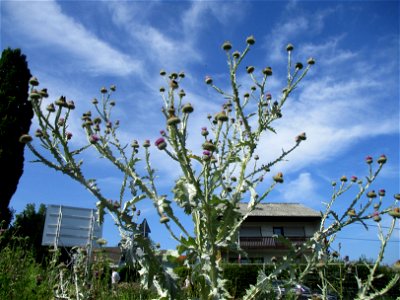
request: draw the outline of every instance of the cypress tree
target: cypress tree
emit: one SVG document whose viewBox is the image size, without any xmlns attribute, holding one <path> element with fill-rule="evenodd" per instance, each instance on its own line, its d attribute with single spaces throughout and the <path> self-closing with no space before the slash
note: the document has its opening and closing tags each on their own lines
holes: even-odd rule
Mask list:
<svg viewBox="0 0 400 300">
<path fill-rule="evenodd" d="M 19 180 L 23 173 L 24 153 L 24 144 L 19 142 L 19 137 L 23 134 L 28 133 L 33 115 L 32 105 L 28 100 L 29 81 L 31 77 L 30 71 L 26 60 L 26 56 L 22 54 L 20 49 L 8 49 L 3 50 L 0 62 L 0 222 L 4 222 L 1 227 L 7 228 L 12 218 L 12 213 L 9 208 L 9 204 L 13 195 L 16 191 Z"/>
</svg>

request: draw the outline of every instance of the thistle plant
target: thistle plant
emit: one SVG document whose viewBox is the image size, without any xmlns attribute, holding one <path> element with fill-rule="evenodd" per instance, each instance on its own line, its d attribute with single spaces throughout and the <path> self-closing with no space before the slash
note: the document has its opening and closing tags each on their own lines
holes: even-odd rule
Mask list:
<svg viewBox="0 0 400 300">
<path fill-rule="evenodd" d="M 242 64 L 255 42 L 254 36 L 249 36 L 243 51 L 232 51 L 232 43 L 223 42 L 222 49 L 226 53 L 229 72 L 229 91 L 219 87 L 209 75 L 205 79 L 205 83 L 224 99 L 221 110 L 204 118 L 205 125 L 199 132 L 190 134 L 202 136 L 202 148 L 190 148 L 188 141 L 188 126 L 195 109 L 185 98 L 184 84 L 185 74 L 161 70 L 160 74 L 167 84 L 159 90 L 163 101 L 162 115 L 165 120 L 165 128 L 155 142 L 145 141 L 141 145 L 135 139 L 129 145 L 121 142 L 118 136 L 119 122 L 112 121 L 111 112 L 116 103 L 111 98 L 116 90 L 115 86 L 100 88 L 101 98 L 91 100 L 95 110 L 82 114 L 82 127 L 87 138 L 87 144 L 74 150 L 70 143 L 72 135 L 68 130 L 68 122 L 75 105 L 73 101 L 67 101 L 64 96 L 44 107 L 44 100 L 47 96 L 47 89 L 37 90 L 38 79 L 31 80 L 32 88 L 30 97 L 39 126 L 35 134 L 42 147 L 40 152 L 29 135 L 22 136 L 20 141 L 26 143 L 39 162 L 67 175 L 81 184 L 97 199 L 98 219 L 103 222 L 105 210 L 113 216 L 120 232 L 122 243 L 131 261 L 139 265 L 142 285 L 146 287 L 155 286 L 160 299 L 179 299 L 180 293 L 176 276 L 172 270 L 171 257 L 184 254 L 186 258 L 185 264 L 191 268 L 190 281 L 197 283 L 196 299 L 230 299 L 221 271 L 222 257 L 221 252 L 225 249 L 241 251 L 237 242 L 238 230 L 245 219 L 269 194 L 279 184 L 285 182 L 282 172 L 270 173 L 270 169 L 278 170 L 280 163 L 306 139 L 306 133 L 301 133 L 294 138 L 293 145 L 271 161 L 261 162 L 257 154 L 259 141 L 269 132 L 275 133 L 274 122 L 283 117 L 285 106 L 290 96 L 315 63 L 313 58 L 308 59 L 306 66 L 299 62 L 293 63 L 293 45 L 287 45 L 288 60 L 286 85 L 279 95 L 271 95 L 267 89 L 273 70 L 268 66 L 258 71 L 253 65 L 242 69 Z M 321 261 L 328 262 L 327 250 L 337 234 L 343 227 L 372 218 L 367 212 L 373 200 L 367 202 L 359 212 L 340 216 L 331 209 L 334 201 L 352 186 L 342 180 L 339 189 L 334 189 L 333 195 L 322 218 L 321 227 L 311 240 L 291 250 L 291 255 L 276 265 L 275 271 L 270 274 L 260 274 L 257 284 L 250 288 L 244 299 L 255 299 L 266 290 L 270 280 L 278 277 L 283 270 L 293 269 L 293 262 L 300 257 L 308 261 L 305 270 L 296 270 L 290 280 L 301 280 L 310 272 L 318 268 Z M 94 149 L 121 173 L 122 182 L 119 193 L 113 200 L 107 199 L 100 190 L 95 179 L 86 177 L 83 171 L 82 153 Z M 143 235 L 139 227 L 140 217 L 136 210 L 137 203 L 150 198 L 159 217 L 159 221 L 178 243 L 177 250 L 161 255 L 157 245 Z M 149 148 L 154 146 L 175 163 L 182 175 L 171 185 L 172 194 L 166 195 L 160 193 L 156 180 L 157 171 L 152 167 Z M 380 163 L 377 171 L 369 176 L 365 185 L 358 183 L 360 190 L 349 207 L 349 211 L 355 207 L 380 171 L 384 163 Z M 193 232 L 184 226 L 175 209 L 173 203 L 177 204 L 185 214 L 191 217 L 193 224 Z M 246 88 L 239 84 L 237 76 L 244 69 L 252 81 L 252 86 Z M 247 211 L 243 214 L 238 211 L 238 203 L 248 199 Z M 379 207 L 379 214 L 389 213 L 389 209 L 383 210 Z M 267 188 L 259 184 L 264 181 L 270 184 Z M 328 283 L 323 281 L 323 291 L 327 290 Z M 328 217 L 333 218 L 333 222 L 327 223 Z M 367 285 L 371 286 L 374 274 L 371 279 Z M 381 262 L 382 255 L 376 260 Z M 362 295 L 368 294 L 369 288 Z"/>
</svg>

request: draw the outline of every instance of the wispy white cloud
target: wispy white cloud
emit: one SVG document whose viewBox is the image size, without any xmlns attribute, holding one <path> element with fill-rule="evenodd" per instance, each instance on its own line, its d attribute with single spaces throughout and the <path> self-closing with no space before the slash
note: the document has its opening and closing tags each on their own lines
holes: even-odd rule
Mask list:
<svg viewBox="0 0 400 300">
<path fill-rule="evenodd" d="M 194 1 L 189 9 L 183 13 L 182 17 L 182 21 L 183 27 L 187 35 L 189 36 L 193 34 L 193 31 L 198 31 L 203 27 L 208 27 L 209 22 L 204 22 L 205 19 L 210 19 L 210 17 L 215 20 L 222 25 L 227 26 L 231 25 L 233 19 L 236 22 L 240 22 L 244 17 L 246 13 L 246 8 L 248 4 L 244 2 L 226 2 Z"/>
<path fill-rule="evenodd" d="M 142 67 L 140 62 L 121 52 L 115 48 L 98 38 L 91 32 L 81 24 L 77 22 L 71 17 L 63 13 L 62 9 L 55 1 L 33 2 L 29 2 L 7 1 L 2 4 L 4 21 L 7 27 L 12 31 L 17 31 L 22 34 L 31 41 L 32 45 L 38 47 L 45 47 L 50 50 L 59 52 L 60 55 L 69 55 L 68 60 L 75 68 L 79 68 L 81 71 L 92 72 L 96 74 L 104 74 L 122 76 L 141 71 Z"/>
<path fill-rule="evenodd" d="M 265 46 L 268 51 L 268 61 L 276 61 L 281 62 L 285 60 L 285 48 L 288 43 L 300 43 L 299 37 L 306 37 L 314 35 L 320 32 L 324 27 L 326 17 L 335 12 L 339 8 L 333 8 L 317 11 L 314 13 L 306 13 L 299 9 L 296 1 L 291 1 L 286 7 L 283 18 L 272 29 L 265 39 Z"/>
<path fill-rule="evenodd" d="M 316 184 L 310 173 L 300 173 L 297 178 L 286 183 L 284 188 L 281 193 L 282 195 L 282 200 L 288 202 L 296 202 L 309 203 L 316 202 L 316 198 L 318 198 L 316 194 Z"/>
</svg>

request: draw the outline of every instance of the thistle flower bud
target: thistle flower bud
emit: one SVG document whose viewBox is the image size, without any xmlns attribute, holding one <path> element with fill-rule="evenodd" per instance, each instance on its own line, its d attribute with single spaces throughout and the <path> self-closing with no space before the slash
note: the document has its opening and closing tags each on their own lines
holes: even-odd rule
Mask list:
<svg viewBox="0 0 400 300">
<path fill-rule="evenodd" d="M 133 140 L 132 144 L 131 142 L 131 147 L 135 149 L 139 148 L 139 145 L 137 140 Z"/>
<path fill-rule="evenodd" d="M 267 76 L 270 76 L 274 73 L 272 73 L 272 69 L 271 67 L 267 67 L 263 69 L 262 73 Z"/>
<path fill-rule="evenodd" d="M 347 211 L 347 215 L 351 217 L 357 216 L 356 215 L 356 211 L 354 209 L 350 209 Z"/>
<path fill-rule="evenodd" d="M 63 118 L 59 118 L 57 124 L 59 126 L 63 126 L 65 123 L 65 119 Z"/>
<path fill-rule="evenodd" d="M 383 154 L 377 159 L 377 163 L 382 165 L 386 163 L 387 161 L 387 157 Z"/>
<path fill-rule="evenodd" d="M 184 105 L 183 104 L 182 111 L 183 113 L 188 114 L 192 113 L 194 109 L 193 108 L 191 104 L 192 103 L 188 103 Z"/>
<path fill-rule="evenodd" d="M 39 93 L 40 93 L 41 97 L 45 98 L 49 98 L 47 97 L 49 96 L 46 88 L 42 88 L 44 89 L 41 89 Z"/>
<path fill-rule="evenodd" d="M 225 111 L 222 111 L 216 115 L 216 119 L 221 122 L 225 122 L 228 121 L 229 118 L 228 117 Z"/>
<path fill-rule="evenodd" d="M 38 86 L 39 84 L 38 80 L 37 78 L 33 76 L 33 78 L 32 76 L 29 80 L 29 84 L 33 86 Z"/>
<path fill-rule="evenodd" d="M 37 100 L 41 98 L 41 96 L 40 92 L 35 89 L 33 90 L 32 91 L 29 96 L 31 98 L 29 99 L 36 100 Z"/>
<path fill-rule="evenodd" d="M 67 132 L 66 135 L 66 139 L 69 140 L 72 138 L 73 134 L 71 132 Z"/>
<path fill-rule="evenodd" d="M 400 200 L 400 194 L 395 194 L 394 197 L 396 200 Z"/>
<path fill-rule="evenodd" d="M 347 182 L 347 177 L 346 176 L 342 176 L 340 179 L 341 182 Z"/>
<path fill-rule="evenodd" d="M 278 173 L 274 176 L 273 175 L 273 180 L 278 183 L 282 183 L 284 182 L 283 177 L 283 173 L 280 172 Z"/>
<path fill-rule="evenodd" d="M 97 135 L 93 134 L 89 137 L 89 141 L 91 144 L 95 144 L 99 141 L 99 137 Z"/>
<path fill-rule="evenodd" d="M 160 137 L 162 138 L 160 138 L 155 141 L 155 146 L 160 150 L 164 150 L 167 146 L 167 145 L 164 138 Z"/>
<path fill-rule="evenodd" d="M 248 93 L 246 93 L 242 96 L 245 98 L 249 98 L 250 96 L 250 94 Z"/>
<path fill-rule="evenodd" d="M 384 197 L 386 193 L 387 192 L 383 189 L 381 189 L 378 191 L 378 195 L 382 197 Z"/>
<path fill-rule="evenodd" d="M 165 76 L 166 75 L 166 71 L 163 69 L 162 70 L 161 69 L 159 73 L 161 76 Z"/>
<path fill-rule="evenodd" d="M 162 224 L 166 223 L 170 221 L 169 217 L 165 215 L 163 215 L 160 219 L 160 223 Z"/>
<path fill-rule="evenodd" d="M 389 211 L 389 215 L 390 215 L 395 218 L 400 218 L 400 208 L 398 207 L 397 207 L 393 208 L 393 209 Z"/>
<path fill-rule="evenodd" d="M 177 117 L 172 115 L 172 116 L 168 118 L 167 123 L 168 126 L 171 126 L 179 124 L 182 121 Z"/>
<path fill-rule="evenodd" d="M 294 48 L 294 46 L 293 45 L 289 43 L 286 47 L 286 49 L 288 52 L 293 50 Z"/>
<path fill-rule="evenodd" d="M 180 90 L 178 95 L 182 98 L 185 96 L 186 96 L 186 94 L 184 90 L 182 89 Z"/>
<path fill-rule="evenodd" d="M 160 87 L 159 91 L 162 93 L 165 92 L 165 88 L 164 87 Z"/>
<path fill-rule="evenodd" d="M 149 140 L 145 140 L 143 144 L 143 147 L 147 148 L 150 147 L 150 141 Z"/>
<path fill-rule="evenodd" d="M 203 127 L 201 131 L 201 135 L 206 137 L 209 133 L 206 127 Z"/>
<path fill-rule="evenodd" d="M 178 75 L 178 77 L 183 78 L 181 79 L 185 78 L 185 73 L 184 72 L 180 72 Z"/>
<path fill-rule="evenodd" d="M 216 150 L 216 146 L 213 144 L 211 140 L 208 141 L 207 140 L 204 144 L 203 142 L 202 148 L 205 150 L 211 151 L 212 152 Z"/>
<path fill-rule="evenodd" d="M 97 103 L 98 105 L 98 100 L 95 98 L 92 99 L 92 104 L 96 105 Z"/>
<path fill-rule="evenodd" d="M 91 119 L 89 118 L 86 120 L 85 121 L 82 126 L 83 127 L 89 127 L 93 125 L 93 123 Z"/>
<path fill-rule="evenodd" d="M 355 176 L 351 176 L 351 180 L 352 182 L 356 182 L 358 178 Z"/>
<path fill-rule="evenodd" d="M 171 80 L 176 80 L 178 78 L 178 74 L 175 72 L 174 72 L 170 74 L 169 77 Z"/>
<path fill-rule="evenodd" d="M 252 35 L 248 37 L 247 36 L 246 43 L 250 45 L 254 45 L 255 43 L 255 39 L 253 35 Z"/>
<path fill-rule="evenodd" d="M 110 88 L 111 91 L 114 92 L 116 91 L 116 86 L 115 85 L 111 85 Z"/>
<path fill-rule="evenodd" d="M 259 160 L 259 156 L 257 155 L 255 155 L 254 158 L 254 160 Z"/>
<path fill-rule="evenodd" d="M 301 62 L 297 62 L 295 65 L 295 69 L 300 70 L 303 68 L 303 64 Z"/>
<path fill-rule="evenodd" d="M 296 142 L 299 143 L 302 141 L 306 140 L 306 133 L 304 132 L 302 133 L 296 137 Z"/>
<path fill-rule="evenodd" d="M 55 108 L 53 103 L 50 103 L 46 108 L 47 111 L 51 112 L 55 112 Z"/>
<path fill-rule="evenodd" d="M 224 51 L 228 51 L 232 49 L 232 44 L 228 41 L 227 41 L 222 44 L 222 48 Z"/>
<path fill-rule="evenodd" d="M 380 222 L 381 220 L 381 216 L 380 218 L 379 212 L 375 211 L 373 214 L 373 220 L 376 222 Z"/>
<path fill-rule="evenodd" d="M 247 73 L 249 74 L 253 73 L 255 69 L 254 66 L 247 66 L 246 69 Z"/>
<path fill-rule="evenodd" d="M 74 101 L 71 100 L 67 102 L 67 106 L 70 110 L 74 110 L 75 109 L 75 105 Z"/>
<path fill-rule="evenodd" d="M 240 52 L 238 51 L 234 51 L 232 54 L 232 56 L 236 59 L 238 59 L 240 56 Z"/>
<path fill-rule="evenodd" d="M 206 76 L 205 79 L 205 83 L 209 85 L 211 85 L 213 82 L 212 78 L 210 76 Z"/>
<path fill-rule="evenodd" d="M 268 92 L 265 96 L 267 100 L 271 100 L 272 99 L 272 95 L 269 93 Z"/>
<path fill-rule="evenodd" d="M 107 89 L 104 87 L 103 86 L 100 90 L 100 91 L 102 94 L 106 94 L 107 93 Z"/>
<path fill-rule="evenodd" d="M 373 162 L 373 158 L 371 156 L 367 156 L 365 159 L 365 160 L 367 164 L 371 164 Z"/>
<path fill-rule="evenodd" d="M 178 82 L 175 80 L 171 80 L 170 83 L 170 87 L 175 90 L 176 89 L 180 88 L 179 87 Z"/>
<path fill-rule="evenodd" d="M 314 65 L 315 63 L 315 62 L 314 58 L 310 57 L 307 61 L 308 64 L 310 65 Z"/>
<path fill-rule="evenodd" d="M 42 137 L 43 135 L 43 134 L 42 130 L 38 129 L 37 129 L 35 133 L 35 136 L 38 137 Z"/>
<path fill-rule="evenodd" d="M 26 144 L 32 141 L 32 137 L 28 134 L 24 134 L 20 136 L 19 141 L 21 143 Z"/>
<path fill-rule="evenodd" d="M 253 91 L 257 90 L 256 89 L 256 86 L 251 86 L 250 90 L 251 89 Z"/>
<path fill-rule="evenodd" d="M 65 107 L 67 106 L 66 102 L 66 98 L 63 96 L 62 96 L 57 100 L 56 99 L 55 104 L 58 106 Z"/>
<path fill-rule="evenodd" d="M 209 161 L 212 155 L 210 151 L 208 150 L 204 150 L 203 153 L 202 159 L 205 161 Z"/>
<path fill-rule="evenodd" d="M 110 101 L 109 105 L 113 107 L 114 107 L 116 103 L 113 99 L 112 101 Z"/>
<path fill-rule="evenodd" d="M 376 198 L 377 196 L 374 190 L 371 191 L 370 190 L 367 194 L 367 197 L 370 198 Z"/>
</svg>

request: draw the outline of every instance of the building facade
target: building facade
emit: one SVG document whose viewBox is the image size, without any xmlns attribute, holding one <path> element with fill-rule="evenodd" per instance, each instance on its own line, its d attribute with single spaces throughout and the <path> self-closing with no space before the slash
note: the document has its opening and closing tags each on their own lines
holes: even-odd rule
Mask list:
<svg viewBox="0 0 400 300">
<path fill-rule="evenodd" d="M 256 209 L 249 215 L 243 223 L 238 234 L 239 247 L 247 253 L 247 257 L 239 254 L 229 253 L 229 261 L 233 262 L 248 263 L 258 263 L 269 262 L 272 257 L 282 257 L 287 253 L 288 247 L 277 239 L 277 236 L 284 236 L 294 244 L 299 243 L 301 244 L 314 235 L 319 228 L 321 220 L 321 213 L 298 203 L 264 203 L 258 205 Z M 239 209 L 244 214 L 247 210 L 247 203 L 239 203 Z"/>
</svg>

